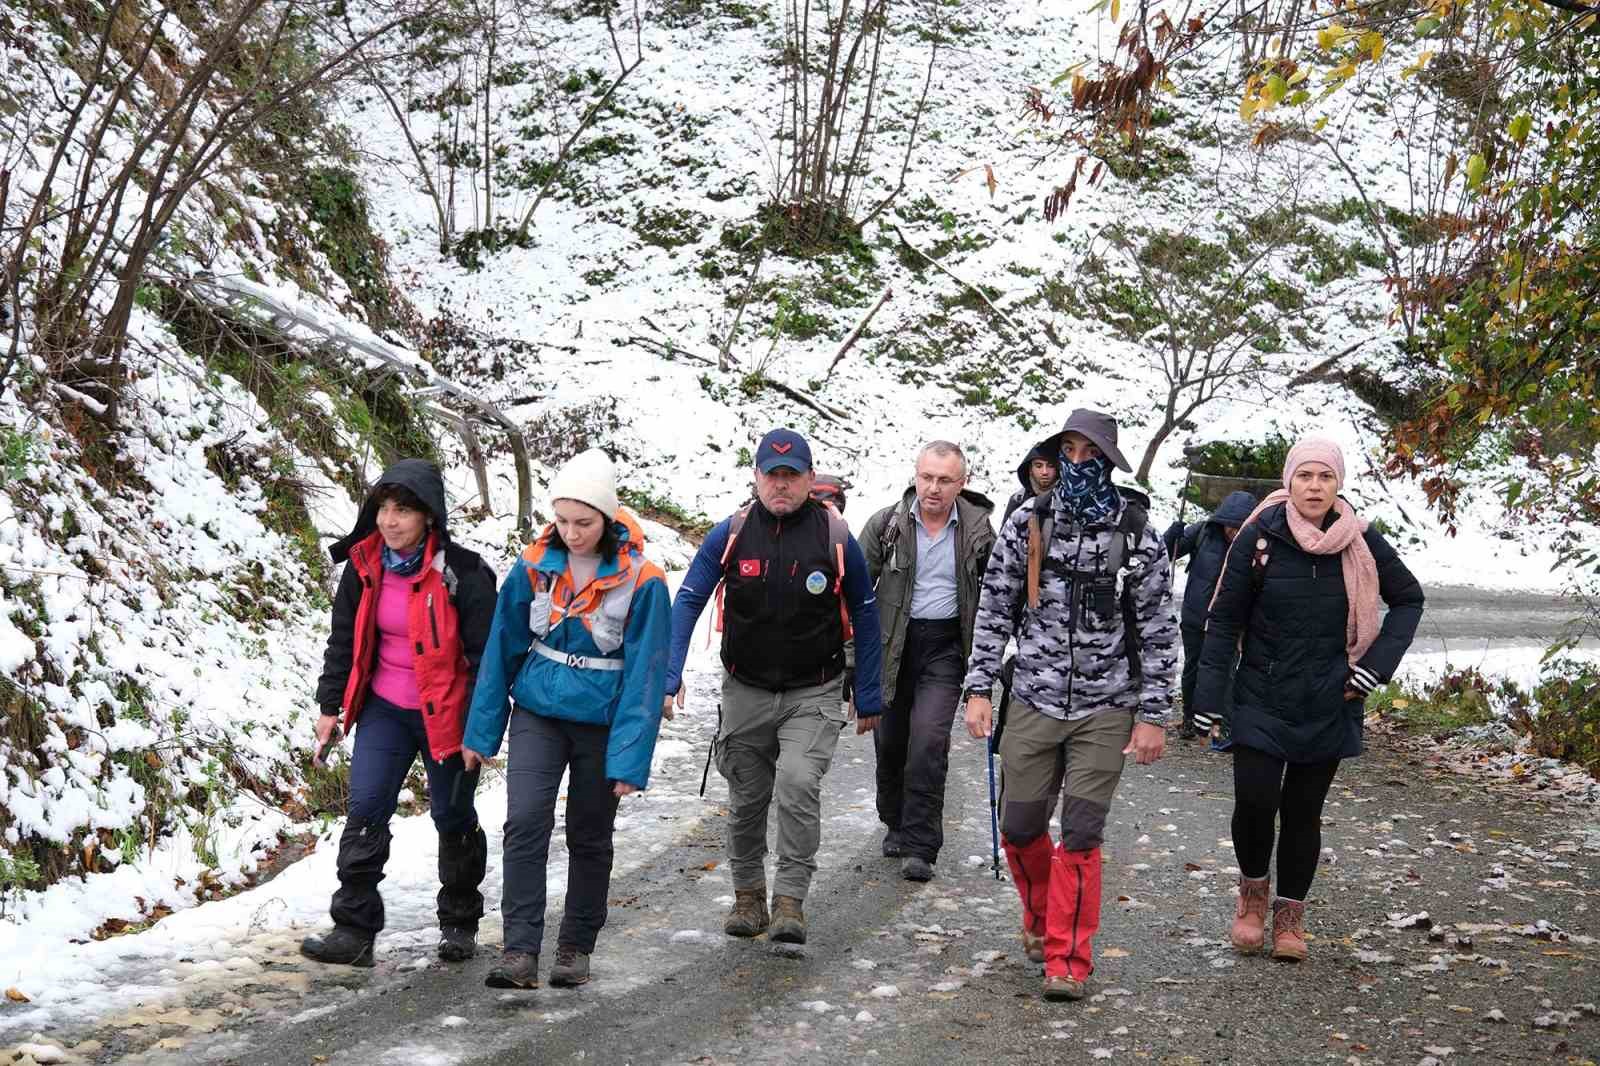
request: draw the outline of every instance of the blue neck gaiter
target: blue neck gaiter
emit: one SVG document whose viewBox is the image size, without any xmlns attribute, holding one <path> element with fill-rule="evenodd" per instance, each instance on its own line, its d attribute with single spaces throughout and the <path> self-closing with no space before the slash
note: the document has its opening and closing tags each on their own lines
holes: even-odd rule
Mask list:
<svg viewBox="0 0 1600 1066">
<path fill-rule="evenodd" d="M 1060 458 L 1061 476 L 1055 491 L 1065 510 L 1080 523 L 1107 522 L 1116 512 L 1118 504 L 1118 493 L 1111 480 L 1112 462 L 1104 456 L 1073 464 L 1063 453 Z"/>
<path fill-rule="evenodd" d="M 420 569 L 424 556 L 423 545 L 419 545 L 412 554 L 403 555 L 391 549 L 385 544 L 382 549 L 382 561 L 385 569 L 399 576 L 410 576 L 414 574 Z"/>
</svg>

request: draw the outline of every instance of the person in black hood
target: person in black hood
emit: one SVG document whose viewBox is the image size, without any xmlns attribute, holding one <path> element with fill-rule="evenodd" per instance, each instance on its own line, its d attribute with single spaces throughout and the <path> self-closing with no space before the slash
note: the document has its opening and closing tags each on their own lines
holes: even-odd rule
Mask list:
<svg viewBox="0 0 1600 1066">
<path fill-rule="evenodd" d="M 1005 508 L 1002 523 L 1024 502 L 1050 490 L 1059 478 L 1059 460 L 1053 444 L 1054 437 L 1035 444 L 1020 463 L 1016 471 L 1021 487 L 1010 498 Z"/>
<path fill-rule="evenodd" d="M 479 887 L 486 871 L 487 842 L 473 805 L 477 774 L 466 772 L 461 751 L 466 710 L 496 605 L 496 577 L 479 555 L 450 541 L 443 478 L 435 463 L 407 458 L 386 469 L 365 502 L 353 530 L 329 549 L 334 563 L 346 563 L 332 606 L 332 624 L 317 694 L 321 715 L 316 728 L 316 763 L 339 738 L 340 722 L 347 733 L 358 725 L 350 768 L 348 815 L 337 858 L 339 885 L 330 908 L 334 929 L 305 939 L 301 953 L 319 962 L 372 966 L 375 936 L 384 926 L 384 907 L 378 889 L 391 846 L 389 824 L 408 773 L 420 752 L 427 773 L 432 817 L 439 834 L 439 957 L 460 962 L 474 955 L 483 902 Z"/>
<path fill-rule="evenodd" d="M 1190 559 L 1180 622 L 1184 651 L 1184 662 L 1181 684 L 1183 721 L 1182 734 L 1187 737 L 1204 736 L 1210 732 L 1212 723 L 1208 715 L 1196 716 L 1193 697 L 1205 635 L 1206 617 L 1229 545 L 1258 502 L 1255 496 L 1245 491 L 1236 491 L 1226 496 L 1215 513 L 1203 521 L 1186 525 L 1177 520 L 1166 530 L 1163 539 L 1173 562 L 1188 555 Z"/>
</svg>

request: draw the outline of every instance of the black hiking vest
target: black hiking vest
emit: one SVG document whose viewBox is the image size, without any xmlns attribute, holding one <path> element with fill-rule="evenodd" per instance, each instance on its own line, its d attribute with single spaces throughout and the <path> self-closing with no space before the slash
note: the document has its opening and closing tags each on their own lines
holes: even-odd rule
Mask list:
<svg viewBox="0 0 1600 1066">
<path fill-rule="evenodd" d="M 741 681 L 773 692 L 823 684 L 843 672 L 845 635 L 841 604 L 842 576 L 830 554 L 829 515 L 822 505 L 809 501 L 793 514 L 779 520 L 758 503 L 753 506 L 724 566 L 722 661 L 729 673 Z"/>
</svg>

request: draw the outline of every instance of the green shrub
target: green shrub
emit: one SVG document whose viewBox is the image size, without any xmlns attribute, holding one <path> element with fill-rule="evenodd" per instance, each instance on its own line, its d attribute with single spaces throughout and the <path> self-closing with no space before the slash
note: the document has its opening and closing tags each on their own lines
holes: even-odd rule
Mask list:
<svg viewBox="0 0 1600 1066">
<path fill-rule="evenodd" d="M 1507 683 L 1495 684 L 1473 666 L 1464 669 L 1447 671 L 1440 677 L 1424 684 L 1420 690 L 1407 691 L 1394 683 L 1377 691 L 1368 699 L 1368 709 L 1414 733 L 1442 733 L 1469 726 L 1488 724 L 1494 720 L 1493 703 Z"/>
<path fill-rule="evenodd" d="M 1600 778 L 1600 665 L 1557 658 L 1548 664 L 1532 696 L 1533 709 L 1523 708 L 1513 714 L 1513 726 L 1526 734 L 1538 754 L 1579 765 L 1593 777 Z"/>
<path fill-rule="evenodd" d="M 1282 474 L 1283 466 L 1293 442 L 1280 434 L 1271 434 L 1260 442 L 1214 441 L 1186 454 L 1188 467 L 1195 473 L 1244 478 L 1278 479 Z"/>
</svg>

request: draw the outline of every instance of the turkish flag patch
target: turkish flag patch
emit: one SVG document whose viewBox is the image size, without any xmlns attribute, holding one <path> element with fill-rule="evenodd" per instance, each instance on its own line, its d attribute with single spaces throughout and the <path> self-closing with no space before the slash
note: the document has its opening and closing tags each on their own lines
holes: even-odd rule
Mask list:
<svg viewBox="0 0 1600 1066">
<path fill-rule="evenodd" d="M 761 562 L 757 559 L 743 559 L 739 561 L 739 571 L 741 577 L 759 577 L 761 570 Z"/>
</svg>

